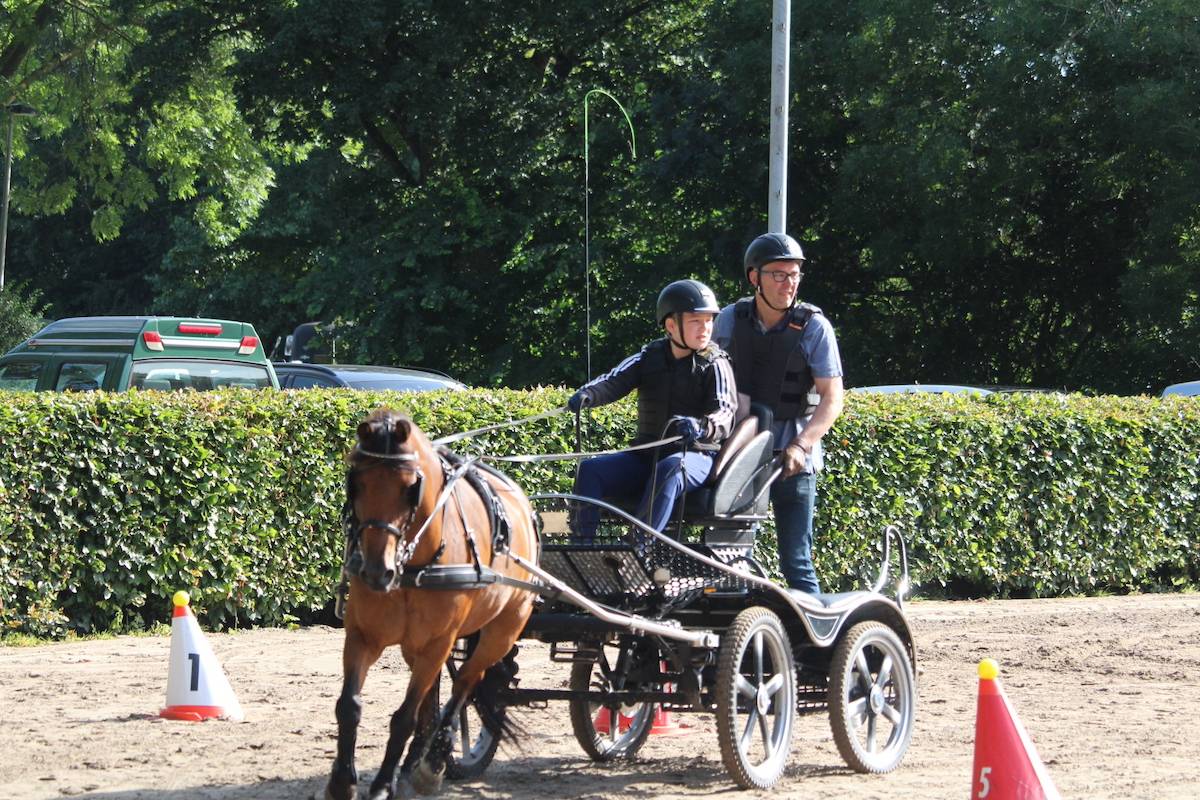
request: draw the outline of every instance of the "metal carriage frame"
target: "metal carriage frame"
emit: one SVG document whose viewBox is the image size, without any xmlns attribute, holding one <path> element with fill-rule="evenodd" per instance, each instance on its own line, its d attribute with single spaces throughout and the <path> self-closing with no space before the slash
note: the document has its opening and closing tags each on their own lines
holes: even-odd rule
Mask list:
<svg viewBox="0 0 1200 800">
<path fill-rule="evenodd" d="M 732 458 L 714 469 L 715 479 L 705 494 L 690 500 L 677 528 L 699 532 L 689 541 L 652 530 L 621 505 L 567 493 L 533 495 L 545 541 L 540 565 L 522 562 L 535 577 L 540 601 L 522 637 L 549 643 L 551 660 L 571 665 L 569 689 L 523 688 L 516 680 L 516 652 L 498 666 L 501 702 L 507 706 L 567 701 L 575 739 L 594 761 L 633 758 L 649 736 L 660 712 L 716 714 L 722 761 L 734 783 L 744 788 L 768 788 L 777 782 L 787 764 L 794 717 L 827 711 L 838 750 L 849 767 L 864 773 L 886 773 L 898 767 L 911 740 L 917 695 L 915 644 L 902 607 L 908 588 L 907 552 L 899 530 L 889 525 L 882 534 L 882 564 L 870 589 L 837 594 L 811 595 L 777 586 L 753 556 L 755 538 L 767 513 L 767 489 L 779 473 L 766 433 L 756 433 L 748 419 L 745 433 L 730 444 Z M 449 777 L 475 777 L 483 772 L 497 749 L 494 734 L 463 710 Z M 589 503 L 621 533 L 580 542 L 571 514 Z M 466 641 L 447 666 L 452 674 L 471 647 Z"/>
</svg>

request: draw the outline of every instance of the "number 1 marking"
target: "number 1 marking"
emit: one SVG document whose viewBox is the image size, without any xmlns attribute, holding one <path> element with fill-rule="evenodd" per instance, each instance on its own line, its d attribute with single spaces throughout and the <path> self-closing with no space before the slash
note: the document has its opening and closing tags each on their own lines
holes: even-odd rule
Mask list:
<svg viewBox="0 0 1200 800">
<path fill-rule="evenodd" d="M 199 675 L 199 655 L 196 653 L 188 653 L 187 656 L 191 664 L 190 691 L 195 692 L 198 690 Z"/>
</svg>

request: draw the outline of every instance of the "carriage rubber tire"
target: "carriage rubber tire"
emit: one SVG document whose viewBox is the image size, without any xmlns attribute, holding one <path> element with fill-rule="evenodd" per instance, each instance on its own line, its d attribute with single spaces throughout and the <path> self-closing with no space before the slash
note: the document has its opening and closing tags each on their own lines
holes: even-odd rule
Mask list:
<svg viewBox="0 0 1200 800">
<path fill-rule="evenodd" d="M 859 773 L 880 774 L 891 772 L 899 766 L 911 741 L 917 696 L 915 676 L 908 649 L 892 628 L 879 621 L 865 621 L 853 626 L 836 644 L 830 668 L 828 695 L 828 706 L 831 729 L 839 752 L 847 765 Z M 868 718 L 876 718 L 886 704 L 900 719 L 899 725 L 895 722 L 881 752 L 873 755 L 864 747 L 850 721 L 849 694 L 856 689 L 855 681 L 860 681 L 856 664 L 859 654 L 868 647 L 893 660 L 889 683 L 895 693 L 892 703 L 883 692 L 867 701 Z M 868 664 L 871 677 L 878 678 L 877 666 Z M 873 703 L 881 703 L 879 712 L 873 710 Z"/>
<path fill-rule="evenodd" d="M 769 789 L 778 781 L 787 765 L 796 710 L 796 673 L 790 640 L 779 617 L 767 608 L 756 606 L 741 611 L 731 625 L 721 636 L 715 685 L 717 728 L 722 761 L 728 773 L 737 785 L 745 789 Z M 745 681 L 743 674 L 743 660 L 755 637 L 764 636 L 764 650 L 769 650 L 772 660 L 772 676 L 781 676 L 781 681 L 763 680 L 761 685 L 777 684 L 771 706 L 775 713 L 771 715 L 771 730 L 763 739 L 774 739 L 775 751 L 757 765 L 748 762 L 748 756 L 742 753 L 739 742 L 751 716 L 762 717 L 756 709 L 739 716 L 739 684 Z M 755 727 L 754 736 L 762 735 L 762 727 Z"/>
<path fill-rule="evenodd" d="M 596 732 L 594 717 L 600 707 L 585 700 L 570 700 L 569 713 L 574 735 L 583 750 L 593 761 L 606 762 L 622 759 L 633 759 L 645 743 L 653 727 L 655 707 L 650 702 L 637 705 L 638 710 L 633 716 L 634 724 L 627 733 L 621 736 L 621 744 L 617 747 L 603 747 L 607 737 Z M 594 661 L 577 661 L 572 666 L 570 677 L 570 690 L 575 691 L 590 691 Z M 615 721 L 610 718 L 610 724 L 619 724 L 619 718 Z"/>
</svg>

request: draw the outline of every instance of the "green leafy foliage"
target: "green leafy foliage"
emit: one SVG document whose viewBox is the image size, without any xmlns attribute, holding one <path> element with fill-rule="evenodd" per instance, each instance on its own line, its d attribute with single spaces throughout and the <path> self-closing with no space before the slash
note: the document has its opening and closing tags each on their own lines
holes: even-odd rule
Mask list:
<svg viewBox="0 0 1200 800">
<path fill-rule="evenodd" d="M 38 331 L 44 323 L 44 308 L 39 305 L 39 293 L 35 290 L 27 290 L 23 284 L 8 284 L 0 294 L 0 354 L 6 352 Z"/>
<path fill-rule="evenodd" d="M 145 628 L 168 619 L 172 591 L 187 588 L 206 626 L 275 625 L 314 616 L 331 602 L 341 568 L 344 463 L 357 421 L 382 404 L 405 410 L 432 437 L 536 414 L 562 405 L 566 394 L 556 389 L 393 394 L 349 391 L 89 394 L 81 395 L 4 393 L 0 398 L 0 627 L 37 635 Z M 875 567 L 879 531 L 894 522 L 906 533 L 917 591 L 943 593 L 965 584 L 974 593 L 1043 595 L 1166 586 L 1197 581 L 1200 563 L 1195 521 L 1200 479 L 1193 433 L 1200 425 L 1200 404 L 1183 398 L 1164 400 L 1041 396 L 972 400 L 946 396 L 854 396 L 829 438 L 829 468 L 821 481 L 816 554 L 819 572 L 829 588 L 861 588 Z M 574 451 L 573 417 L 564 414 L 542 422 L 505 429 L 460 444 L 459 451 L 498 455 Z M 591 411 L 586 446 L 591 450 L 622 446 L 632 433 L 635 404 L 626 401 Z M 529 492 L 569 490 L 574 473 L 571 463 L 543 462 L 505 469 Z M 764 560 L 774 559 L 769 531 L 759 542 Z"/>
<path fill-rule="evenodd" d="M 897 523 L 907 538 L 914 581 L 920 593 L 1037 596 L 1168 587 L 1196 581 L 1200 574 L 1200 556 L 1196 512 L 1200 498 L 1200 460 L 1193 435 L 1200 421 L 1200 403 L 1172 399 L 995 394 L 981 400 L 959 395 L 851 395 L 845 412 L 829 435 L 829 468 L 820 485 L 817 561 L 819 574 L 845 588 L 854 583 L 836 576 L 865 576 L 861 568 L 870 562 L 875 543 L 863 534 Z"/>
</svg>

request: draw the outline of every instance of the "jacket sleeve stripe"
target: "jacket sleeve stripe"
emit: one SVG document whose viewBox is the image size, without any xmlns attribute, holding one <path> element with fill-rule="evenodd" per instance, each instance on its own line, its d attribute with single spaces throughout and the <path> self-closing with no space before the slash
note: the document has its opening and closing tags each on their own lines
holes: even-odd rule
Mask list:
<svg viewBox="0 0 1200 800">
<path fill-rule="evenodd" d="M 619 399 L 630 393 L 636 387 L 637 366 L 643 355 L 644 349 L 621 362 L 611 371 L 585 384 L 583 388 L 588 389 L 597 404 L 605 404 Z"/>
<path fill-rule="evenodd" d="M 731 433 L 738 406 L 737 394 L 729 359 L 722 358 L 715 363 L 714 368 L 718 405 L 717 410 L 708 416 L 709 423 L 713 441 L 721 441 Z"/>
</svg>

